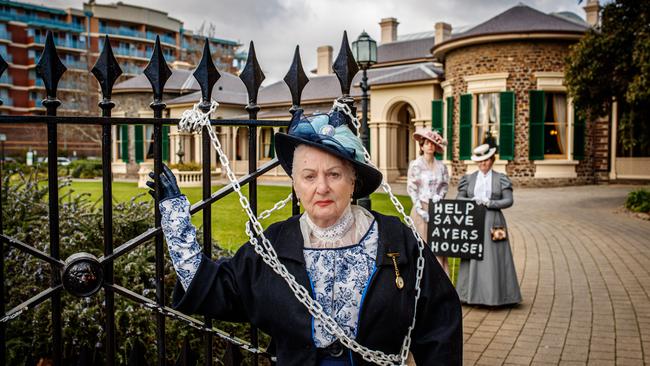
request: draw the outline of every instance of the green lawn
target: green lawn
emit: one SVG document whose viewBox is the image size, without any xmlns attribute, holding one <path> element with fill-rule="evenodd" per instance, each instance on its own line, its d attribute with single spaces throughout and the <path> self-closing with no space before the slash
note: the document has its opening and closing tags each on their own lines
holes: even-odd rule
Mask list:
<svg viewBox="0 0 650 366">
<path fill-rule="evenodd" d="M 249 239 L 244 232 L 246 216 L 235 194 L 231 194 L 212 205 L 212 228 L 213 236 L 221 247 L 233 250 L 238 248 Z M 270 186 L 258 186 L 258 213 L 270 208 L 277 202 L 286 197 L 290 192 L 290 187 Z M 113 195 L 115 200 L 122 201 L 129 200 L 140 194 L 147 193 L 146 189 L 138 188 L 136 183 L 113 182 Z M 372 209 L 385 214 L 398 216 L 398 213 L 386 193 L 376 193 L 371 195 Z M 77 193 L 88 193 L 92 199 L 101 200 L 102 190 L 101 182 L 96 181 L 88 182 L 74 181 L 70 188 Z M 271 223 L 289 218 L 292 209 L 288 206 L 273 213 L 271 217 L 262 221 L 263 227 L 268 227 Z M 192 204 L 201 200 L 201 188 L 185 188 L 181 191 L 187 196 Z M 457 276 L 458 259 L 450 258 L 451 276 L 454 281 Z M 408 196 L 397 196 L 408 214 L 411 209 L 411 202 Z M 198 213 L 193 216 L 192 221 L 199 229 L 202 225 L 202 214 Z M 144 200 L 152 200 L 148 193 L 137 198 Z M 248 186 L 244 186 L 244 193 L 248 198 Z M 222 186 L 213 186 L 213 192 L 220 188 Z"/>
<path fill-rule="evenodd" d="M 222 247 L 234 250 L 248 240 L 244 231 L 246 216 L 235 194 L 231 194 L 212 205 L 212 226 L 213 236 Z M 270 208 L 278 201 L 288 196 L 291 188 L 276 186 L 258 186 L 258 213 Z M 140 194 L 147 193 L 146 189 L 137 188 L 137 183 L 113 182 L 113 195 L 115 200 L 122 201 L 128 200 Z M 74 181 L 70 188 L 77 193 L 88 193 L 92 199 L 99 200 L 102 195 L 101 182 L 96 181 L 88 182 Z M 398 214 L 386 194 L 378 193 L 371 196 L 373 209 L 385 214 L 394 215 Z M 274 222 L 283 220 L 291 216 L 291 209 L 289 205 L 275 213 L 268 219 L 261 222 L 266 227 Z M 201 200 L 201 188 L 185 188 L 182 190 L 192 204 Z M 398 196 L 399 201 L 404 205 L 406 212 L 410 212 L 411 204 L 410 199 L 406 196 Z M 202 227 L 202 213 L 196 213 L 191 220 L 198 227 Z M 145 194 L 137 199 L 151 200 L 150 196 Z M 248 186 L 244 186 L 244 193 L 248 198 Z M 213 186 L 214 192 L 222 186 Z"/>
</svg>

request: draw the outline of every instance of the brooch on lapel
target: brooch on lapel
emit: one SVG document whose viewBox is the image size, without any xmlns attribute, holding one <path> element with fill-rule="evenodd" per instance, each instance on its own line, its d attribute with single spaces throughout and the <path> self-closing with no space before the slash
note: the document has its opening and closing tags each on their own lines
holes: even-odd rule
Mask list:
<svg viewBox="0 0 650 366">
<path fill-rule="evenodd" d="M 404 286 L 404 281 L 400 274 L 399 269 L 397 263 L 397 258 L 398 258 L 400 254 L 396 252 L 392 253 L 386 253 L 387 256 L 392 259 L 393 265 L 394 265 L 395 275 L 395 283 L 397 288 L 401 290 Z"/>
</svg>

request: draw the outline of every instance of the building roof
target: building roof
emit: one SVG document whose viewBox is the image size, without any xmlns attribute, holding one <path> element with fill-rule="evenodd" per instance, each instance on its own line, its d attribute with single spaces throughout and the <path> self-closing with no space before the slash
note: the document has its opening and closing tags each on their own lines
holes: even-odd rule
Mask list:
<svg viewBox="0 0 650 366">
<path fill-rule="evenodd" d="M 195 103 L 201 99 L 200 87 L 193 75 L 193 70 L 178 69 L 174 69 L 171 76 L 166 82 L 164 90 L 165 93 L 170 93 L 185 94 L 181 96 L 165 102 L 169 105 L 174 104 Z M 226 72 L 220 71 L 221 76 L 213 88 L 212 97 L 220 103 L 246 104 L 247 100 L 247 96 L 245 87 L 242 81 L 236 76 Z M 115 85 L 112 91 L 116 94 L 128 92 L 149 92 L 152 90 L 151 85 L 144 74 L 139 75 Z"/>
<path fill-rule="evenodd" d="M 455 33 L 447 40 L 434 46 L 431 50 L 435 57 L 442 59 L 446 53 L 456 48 L 491 41 L 526 38 L 555 39 L 576 39 L 582 36 L 589 28 L 587 24 L 576 21 L 577 15 L 570 16 L 565 13 L 547 14 L 521 3 L 463 32 Z"/>
<path fill-rule="evenodd" d="M 582 18 L 578 15 L 572 12 L 568 11 L 562 11 L 564 12 L 551 13 L 551 15 L 555 16 L 568 20 L 585 27 L 589 27 L 590 25 Z"/>
<path fill-rule="evenodd" d="M 213 88 L 211 97 L 218 102 L 224 104 L 237 104 L 243 106 L 247 104 L 247 93 L 244 83 L 236 76 L 229 73 L 221 72 L 221 76 Z M 181 104 L 196 103 L 201 100 L 201 92 L 197 82 L 193 76 L 188 81 L 186 87 L 183 91 L 188 93 L 165 102 L 168 106 Z M 192 92 L 189 90 L 197 90 Z"/>
<path fill-rule="evenodd" d="M 341 95 L 341 90 L 339 82 L 335 74 L 327 74 L 329 75 L 312 76 L 302 92 L 301 101 L 306 102 L 314 100 L 333 100 Z M 291 103 L 291 95 L 288 87 L 284 81 L 280 80 L 261 89 L 259 93 L 258 100 L 259 104 Z M 352 86 L 350 95 L 356 96 L 362 95 L 360 89 Z M 353 84 L 360 79 L 359 73 L 353 81 Z"/>
<path fill-rule="evenodd" d="M 427 80 L 436 80 L 443 76 L 443 70 L 432 62 L 424 62 L 422 63 L 411 64 L 375 69 L 377 70 L 370 70 L 368 83 L 371 87 L 380 85 L 397 84 Z"/>
<path fill-rule="evenodd" d="M 521 3 L 472 28 L 462 33 L 452 35 L 451 40 L 485 35 L 509 33 L 553 32 L 570 32 L 583 33 L 588 29 L 588 25 L 581 25 L 574 21 L 569 20 L 564 17 L 547 14 L 535 9 Z"/>
<path fill-rule="evenodd" d="M 192 70 L 178 69 L 173 69 L 172 74 L 165 84 L 164 92 L 175 92 L 177 93 L 198 90 L 198 86 L 192 89 L 193 83 L 187 84 L 188 79 L 193 79 Z M 113 89 L 114 93 L 118 93 L 128 91 L 151 91 L 152 89 L 150 82 L 144 74 L 138 74 L 138 75 L 115 85 Z"/>
<path fill-rule="evenodd" d="M 423 62 L 415 64 L 400 65 L 380 68 L 374 68 L 367 71 L 368 75 L 368 84 L 371 86 L 404 83 L 427 80 L 435 80 L 442 76 L 442 70 L 434 65 L 432 62 Z M 329 75 L 312 76 L 302 92 L 301 101 L 304 103 L 327 100 L 325 101 L 333 100 L 341 96 L 341 90 L 339 82 L 335 74 L 327 74 Z M 259 104 L 286 104 L 291 103 L 291 97 L 288 86 L 282 80 L 260 89 L 258 101 Z M 358 87 L 361 81 L 362 73 L 360 72 L 353 78 L 350 96 L 357 97 L 361 97 L 361 89 Z"/>
<path fill-rule="evenodd" d="M 429 34 L 428 32 L 424 32 L 416 34 L 425 37 L 421 38 L 412 38 L 408 37 L 404 40 L 399 40 L 394 42 L 386 43 L 379 45 L 377 51 L 377 60 L 379 64 L 383 63 L 402 62 L 408 60 L 419 60 L 431 58 L 430 50 L 434 45 L 434 36 Z"/>
</svg>

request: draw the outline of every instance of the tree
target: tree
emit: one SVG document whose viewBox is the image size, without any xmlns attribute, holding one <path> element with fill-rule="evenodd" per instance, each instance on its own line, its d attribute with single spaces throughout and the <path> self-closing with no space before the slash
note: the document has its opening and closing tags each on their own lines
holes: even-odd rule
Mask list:
<svg viewBox="0 0 650 366">
<path fill-rule="evenodd" d="M 601 15 L 602 22 L 600 26 L 590 30 L 580 42 L 572 47 L 572 51 L 568 58 L 565 77 L 569 93 L 578 112 L 585 118 L 591 119 L 608 114 L 612 107 L 612 103 L 616 101 L 619 111 L 619 131 L 620 141 L 626 150 L 639 149 L 647 150 L 650 144 L 650 2 L 634 0 L 617 0 L 604 5 Z"/>
</svg>

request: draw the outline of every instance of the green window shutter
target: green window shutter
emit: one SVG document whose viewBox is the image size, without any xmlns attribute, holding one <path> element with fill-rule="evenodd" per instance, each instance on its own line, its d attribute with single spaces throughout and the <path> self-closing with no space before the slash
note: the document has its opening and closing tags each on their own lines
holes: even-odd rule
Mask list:
<svg viewBox="0 0 650 366">
<path fill-rule="evenodd" d="M 443 135 L 443 102 L 440 98 L 440 100 L 432 100 L 432 130 L 436 131 L 442 135 Z M 442 159 L 442 155 L 438 153 L 435 154 L 436 159 Z"/>
<path fill-rule="evenodd" d="M 140 163 L 144 161 L 144 157 L 143 134 L 143 130 L 144 126 L 140 125 L 136 125 L 135 128 L 135 157 L 136 163 Z"/>
<path fill-rule="evenodd" d="M 510 91 L 500 92 L 500 110 L 499 133 L 499 157 L 503 160 L 514 160 L 514 132 L 515 110 L 515 97 L 514 92 Z"/>
<path fill-rule="evenodd" d="M 163 126 L 162 129 L 162 157 L 163 161 L 169 162 L 170 156 L 170 147 L 169 140 L 170 126 Z"/>
<path fill-rule="evenodd" d="M 432 100 L 432 130 L 438 131 L 441 135 L 443 132 L 443 100 Z"/>
<path fill-rule="evenodd" d="M 460 112 L 459 116 L 460 122 L 459 151 L 460 149 L 459 158 L 461 160 L 468 160 L 471 158 L 472 144 L 472 102 L 473 98 L 472 94 L 465 94 L 460 96 Z"/>
<path fill-rule="evenodd" d="M 585 136 L 585 131 L 586 127 L 585 124 L 585 120 L 578 115 L 577 111 L 574 111 L 574 124 L 573 147 L 573 160 L 584 160 Z"/>
<path fill-rule="evenodd" d="M 534 90 L 529 91 L 529 160 L 544 160 L 544 124 L 546 107 L 546 103 L 544 91 Z"/>
<path fill-rule="evenodd" d="M 446 119 L 447 121 L 446 132 L 445 136 L 447 140 L 447 160 L 453 160 L 453 110 L 454 106 L 453 101 L 453 97 L 451 96 L 446 99 L 447 107 Z"/>
<path fill-rule="evenodd" d="M 128 130 L 128 125 L 122 125 L 120 126 L 121 130 L 121 153 L 123 162 L 127 163 L 129 162 L 129 158 L 128 153 L 129 155 Z"/>
</svg>

